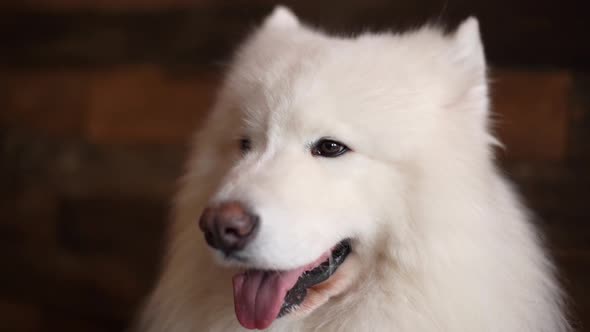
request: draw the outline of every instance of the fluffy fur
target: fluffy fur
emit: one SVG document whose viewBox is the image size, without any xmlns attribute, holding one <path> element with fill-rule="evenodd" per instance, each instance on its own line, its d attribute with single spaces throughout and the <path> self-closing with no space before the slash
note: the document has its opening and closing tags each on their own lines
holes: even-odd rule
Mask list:
<svg viewBox="0 0 590 332">
<path fill-rule="evenodd" d="M 493 164 L 493 146 L 497 143 L 490 133 L 485 61 L 476 19 L 466 19 L 453 34 L 445 34 L 432 26 L 401 34 L 364 34 L 351 38 L 332 37 L 302 25 L 288 9 L 278 7 L 239 49 L 209 118 L 198 135 L 176 202 L 163 274 L 141 317 L 140 331 L 243 331 L 234 314 L 231 275 L 243 267 L 283 270 L 310 263 L 344 237 L 353 239 L 353 252 L 326 288 L 310 295 L 310 303 L 284 318 L 277 319 L 267 331 L 455 331 L 550 332 L 570 330 L 562 312 L 562 299 L 551 264 L 543 250 L 537 234 L 515 194 Z M 208 248 L 196 224 L 200 213 L 210 203 L 236 199 L 248 203 L 260 216 L 262 224 L 256 240 L 244 250 L 245 264 L 225 260 Z M 348 145 L 352 151 L 336 159 L 312 157 L 309 146 L 322 137 L 334 138 Z M 252 138 L 252 151 L 243 157 L 238 148 L 240 137 Z"/>
</svg>

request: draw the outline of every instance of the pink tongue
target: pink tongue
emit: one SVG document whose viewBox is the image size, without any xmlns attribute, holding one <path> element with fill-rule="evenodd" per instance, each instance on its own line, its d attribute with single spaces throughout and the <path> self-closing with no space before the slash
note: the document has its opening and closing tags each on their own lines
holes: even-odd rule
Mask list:
<svg viewBox="0 0 590 332">
<path fill-rule="evenodd" d="M 304 267 L 292 270 L 277 272 L 254 270 L 249 270 L 243 273 L 238 274 L 233 277 L 234 299 L 235 311 L 240 324 L 244 327 L 250 329 L 266 329 L 277 318 L 284 300 L 287 291 L 293 287 L 304 270 Z"/>
</svg>

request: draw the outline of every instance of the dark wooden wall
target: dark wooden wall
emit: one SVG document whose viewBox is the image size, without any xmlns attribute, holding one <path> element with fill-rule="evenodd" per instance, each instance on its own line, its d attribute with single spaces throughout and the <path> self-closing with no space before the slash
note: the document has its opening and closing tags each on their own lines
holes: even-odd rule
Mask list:
<svg viewBox="0 0 590 332">
<path fill-rule="evenodd" d="M 169 203 L 185 152 L 188 135 L 203 118 L 218 83 L 221 69 L 239 40 L 274 6 L 275 1 L 99 0 L 5 0 L 0 2 L 0 254 L 3 263 L 0 275 L 0 331 L 122 331 L 154 281 Z M 590 313 L 590 207 L 590 44 L 588 40 L 590 6 L 587 1 L 426 0 L 410 1 L 286 1 L 305 21 L 333 32 L 348 33 L 371 29 L 404 29 L 429 20 L 451 28 L 468 15 L 479 17 L 487 55 L 491 63 L 492 92 L 500 136 L 508 149 L 499 152 L 501 163 L 509 176 L 519 184 L 523 195 L 538 217 L 571 295 L 575 324 L 582 331 Z"/>
</svg>

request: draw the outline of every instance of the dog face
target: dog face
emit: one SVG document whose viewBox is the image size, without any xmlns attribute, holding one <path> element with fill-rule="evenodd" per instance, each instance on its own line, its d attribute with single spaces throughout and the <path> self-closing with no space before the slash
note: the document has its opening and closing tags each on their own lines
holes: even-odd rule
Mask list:
<svg viewBox="0 0 590 332">
<path fill-rule="evenodd" d="M 484 60 L 476 20 L 466 20 L 454 34 L 447 35 L 429 27 L 399 35 L 364 35 L 354 38 L 330 37 L 301 25 L 295 16 L 286 9 L 277 9 L 240 49 L 230 69 L 217 103 L 201 137 L 210 141 L 200 143 L 189 170 L 184 191 L 195 192 L 190 186 L 198 182 L 214 182 L 216 186 L 202 192 L 211 193 L 207 205 L 215 211 L 205 213 L 201 219 L 201 226 L 214 253 L 222 264 L 250 269 L 279 271 L 296 269 L 316 261 L 344 240 L 352 242 L 352 250 L 340 279 L 355 280 L 362 265 L 371 265 L 380 251 L 407 241 L 407 234 L 413 226 L 411 192 L 426 170 L 421 165 L 432 163 L 432 156 L 448 153 L 451 142 L 474 139 L 485 146 L 490 138 L 485 130 L 487 104 Z M 183 198 L 190 205 L 190 196 Z M 228 235 L 228 241 L 218 238 Z"/>
<path fill-rule="evenodd" d="M 444 140 L 445 136 L 437 136 L 456 122 L 478 122 L 476 112 L 462 112 L 461 107 L 485 108 L 485 88 L 483 57 L 475 20 L 467 20 L 454 35 L 447 36 L 427 28 L 398 36 L 371 35 L 350 39 L 328 37 L 302 26 L 289 11 L 276 11 L 240 50 L 228 75 L 217 112 L 224 113 L 233 134 L 232 165 L 210 202 L 214 205 L 229 201 L 243 202 L 261 220 L 257 235 L 238 255 L 239 261 L 262 269 L 289 269 L 308 263 L 345 238 L 359 240 L 361 247 L 375 244 L 377 238 L 395 228 L 394 238 L 402 236 L 408 218 L 406 201 L 408 184 L 419 170 L 412 166 L 434 145 L 432 140 Z M 322 144 L 339 144 L 346 150 L 334 157 L 316 154 Z"/>
</svg>

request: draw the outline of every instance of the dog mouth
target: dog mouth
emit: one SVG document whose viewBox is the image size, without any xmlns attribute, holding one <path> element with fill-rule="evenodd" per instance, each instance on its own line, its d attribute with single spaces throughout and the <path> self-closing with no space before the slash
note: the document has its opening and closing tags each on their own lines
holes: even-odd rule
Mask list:
<svg viewBox="0 0 590 332">
<path fill-rule="evenodd" d="M 336 245 L 313 262 L 304 266 L 290 270 L 282 271 L 272 271 L 251 269 L 233 276 L 234 302 L 235 310 L 238 320 L 243 327 L 250 329 L 264 329 L 271 325 L 273 321 L 295 310 L 305 300 L 308 289 L 328 280 L 345 260 L 352 250 L 350 240 L 346 239 Z"/>
</svg>

